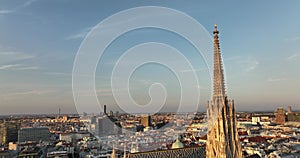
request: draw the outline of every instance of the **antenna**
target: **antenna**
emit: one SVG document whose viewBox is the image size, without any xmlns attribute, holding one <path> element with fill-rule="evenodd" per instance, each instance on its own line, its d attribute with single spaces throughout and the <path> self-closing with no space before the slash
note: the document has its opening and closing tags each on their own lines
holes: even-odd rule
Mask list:
<svg viewBox="0 0 300 158">
<path fill-rule="evenodd" d="M 59 107 L 58 113 L 58 117 L 60 117 L 61 113 L 61 108 Z"/>
</svg>

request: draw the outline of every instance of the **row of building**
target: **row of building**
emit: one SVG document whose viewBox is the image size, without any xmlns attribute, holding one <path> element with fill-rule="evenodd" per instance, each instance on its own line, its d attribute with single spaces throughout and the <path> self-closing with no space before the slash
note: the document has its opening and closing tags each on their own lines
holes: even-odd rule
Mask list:
<svg viewBox="0 0 300 158">
<path fill-rule="evenodd" d="M 3 144 L 7 144 L 10 142 L 22 142 L 33 141 L 37 142 L 42 141 L 49 141 L 50 139 L 50 132 L 48 127 L 34 127 L 20 128 L 21 126 L 19 122 L 20 121 L 5 121 L 1 123 L 0 124 L 0 144 L 5 145 Z"/>
<path fill-rule="evenodd" d="M 286 123 L 287 122 L 300 122 L 300 112 L 294 112 L 292 111 L 292 107 L 290 106 L 289 105 L 287 111 L 283 108 L 278 108 L 275 112 L 275 119 L 276 124 L 280 124 L 282 125 Z"/>
</svg>

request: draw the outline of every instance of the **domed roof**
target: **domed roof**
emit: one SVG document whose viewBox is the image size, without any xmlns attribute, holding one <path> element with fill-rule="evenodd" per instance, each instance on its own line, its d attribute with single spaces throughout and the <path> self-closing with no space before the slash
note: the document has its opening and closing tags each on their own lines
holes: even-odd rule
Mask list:
<svg viewBox="0 0 300 158">
<path fill-rule="evenodd" d="M 173 143 L 171 148 L 174 149 L 183 148 L 184 147 L 183 143 L 180 142 L 179 138 L 178 137 L 174 143 Z"/>
</svg>

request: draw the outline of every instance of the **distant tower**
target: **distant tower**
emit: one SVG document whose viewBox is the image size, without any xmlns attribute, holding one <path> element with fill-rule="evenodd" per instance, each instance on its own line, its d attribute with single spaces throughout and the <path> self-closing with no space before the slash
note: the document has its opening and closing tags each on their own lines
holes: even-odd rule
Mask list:
<svg viewBox="0 0 300 158">
<path fill-rule="evenodd" d="M 61 113 L 61 111 L 60 106 L 58 112 L 58 117 L 60 117 Z"/>
<path fill-rule="evenodd" d="M 276 112 L 275 113 L 275 123 L 278 124 L 282 125 L 285 124 L 286 120 L 287 120 L 286 111 L 285 112 L 284 108 L 277 108 Z"/>
<path fill-rule="evenodd" d="M 144 127 L 148 127 L 151 126 L 151 116 L 149 114 L 145 114 L 141 116 L 141 123 Z"/>
<path fill-rule="evenodd" d="M 213 94 L 212 101 L 209 101 L 207 106 L 208 124 L 210 128 L 207 135 L 206 152 L 206 158 L 242 158 L 242 153 L 237 130 L 236 123 L 236 114 L 233 100 L 229 100 L 226 94 L 225 87 L 224 75 L 221 56 L 218 36 L 219 32 L 217 29 L 217 25 L 215 23 L 213 32 L 214 36 L 214 69 L 213 90 Z"/>
<path fill-rule="evenodd" d="M 288 113 L 292 113 L 292 107 L 290 106 L 288 106 Z"/>
<path fill-rule="evenodd" d="M 106 109 L 107 111 L 106 106 L 106 105 L 104 105 L 104 112 L 105 116 L 107 113 Z"/>
</svg>

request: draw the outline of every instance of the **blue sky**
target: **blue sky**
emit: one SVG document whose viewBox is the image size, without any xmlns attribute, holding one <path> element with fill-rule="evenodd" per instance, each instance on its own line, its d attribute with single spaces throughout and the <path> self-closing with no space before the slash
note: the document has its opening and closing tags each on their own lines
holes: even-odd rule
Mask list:
<svg viewBox="0 0 300 158">
<path fill-rule="evenodd" d="M 286 2 L 277 0 L 273 1 L 226 1 L 139 1 L 98 1 L 94 0 L 86 2 L 75 0 L 22 0 L 18 1 L 0 0 L 0 101 L 0 114 L 29 113 L 56 113 L 59 107 L 66 113 L 76 112 L 72 95 L 72 69 L 76 53 L 82 41 L 91 28 L 106 18 L 120 11 L 134 7 L 145 6 L 162 6 L 172 8 L 183 12 L 194 18 L 200 23 L 211 33 L 215 22 L 218 24 L 222 54 L 226 70 L 226 78 L 228 95 L 236 101 L 237 110 L 273 110 L 277 107 L 292 105 L 296 109 L 300 109 L 299 90 L 300 70 L 300 23 L 299 19 L 300 11 L 300 2 L 296 0 Z M 103 60 L 98 64 L 96 76 L 96 89 L 99 90 L 98 97 L 100 103 L 109 105 L 109 109 L 119 110 L 111 94 L 109 77 L 112 69 L 112 64 L 126 49 L 142 42 L 153 41 L 166 43 L 182 51 L 195 67 L 199 80 L 201 94 L 200 99 L 200 111 L 204 111 L 206 101 L 210 99 L 210 80 L 203 60 L 188 43 L 178 36 L 166 31 L 151 29 L 143 29 L 127 33 L 114 42 L 105 52 Z M 154 82 L 164 83 L 168 92 L 168 97 L 165 110 L 170 111 L 175 109 L 180 95 L 178 83 L 173 74 L 164 67 L 149 64 L 138 69 L 130 81 L 132 96 L 139 103 L 144 104 L 149 101 L 148 90 L 149 85 Z"/>
</svg>

